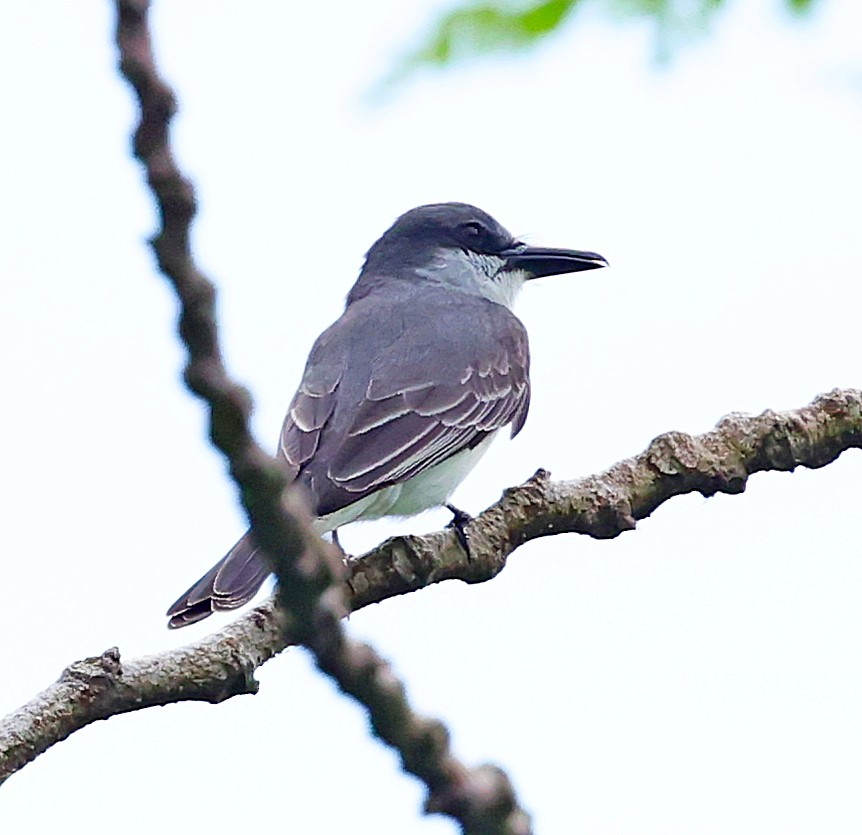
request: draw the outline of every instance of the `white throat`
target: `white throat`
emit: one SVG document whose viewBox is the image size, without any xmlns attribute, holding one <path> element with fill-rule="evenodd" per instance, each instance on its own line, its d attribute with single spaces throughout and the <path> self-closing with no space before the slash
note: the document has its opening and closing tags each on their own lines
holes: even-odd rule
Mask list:
<svg viewBox="0 0 862 835">
<path fill-rule="evenodd" d="M 459 291 L 480 295 L 511 310 L 518 293 L 529 276 L 525 271 L 504 271 L 505 259 L 496 256 L 448 248 L 439 248 L 433 260 L 427 267 L 417 270 L 418 274 L 433 281 L 445 284 Z"/>
<path fill-rule="evenodd" d="M 528 277 L 526 272 L 522 271 L 499 272 L 495 277 L 481 282 L 479 288 L 481 294 L 490 300 L 505 306 L 511 310 L 518 295 Z"/>
<path fill-rule="evenodd" d="M 465 256 L 476 274 L 477 282 L 477 288 L 480 294 L 492 301 L 500 304 L 511 310 L 515 300 L 528 277 L 527 273 L 523 271 L 504 271 L 505 260 L 495 256 L 469 252 Z"/>
</svg>

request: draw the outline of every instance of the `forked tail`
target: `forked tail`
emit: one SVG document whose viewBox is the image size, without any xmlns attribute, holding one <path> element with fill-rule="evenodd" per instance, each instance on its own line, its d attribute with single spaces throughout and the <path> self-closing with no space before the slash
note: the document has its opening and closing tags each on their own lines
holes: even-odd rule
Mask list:
<svg viewBox="0 0 862 835">
<path fill-rule="evenodd" d="M 236 609 L 249 601 L 256 593 L 270 572 L 265 563 L 264 557 L 251 538 L 251 533 L 247 532 L 219 562 L 176 601 L 167 611 L 170 628 L 180 628 L 204 619 L 216 611 Z"/>
</svg>

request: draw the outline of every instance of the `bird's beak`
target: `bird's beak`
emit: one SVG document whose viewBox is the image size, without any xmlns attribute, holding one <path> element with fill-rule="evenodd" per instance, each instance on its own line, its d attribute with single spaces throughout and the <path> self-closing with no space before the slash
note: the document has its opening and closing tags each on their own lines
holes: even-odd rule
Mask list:
<svg viewBox="0 0 862 835">
<path fill-rule="evenodd" d="M 510 271 L 524 271 L 529 279 L 600 268 L 609 266 L 607 260 L 597 253 L 563 249 L 531 247 L 524 244 L 520 244 L 501 254 L 506 258 L 505 270 Z"/>
</svg>

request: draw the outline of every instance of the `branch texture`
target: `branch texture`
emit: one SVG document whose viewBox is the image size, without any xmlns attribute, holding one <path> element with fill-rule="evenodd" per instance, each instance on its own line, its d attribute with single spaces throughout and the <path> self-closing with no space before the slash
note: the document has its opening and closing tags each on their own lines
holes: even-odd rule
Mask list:
<svg viewBox="0 0 862 835">
<path fill-rule="evenodd" d="M 469 560 L 451 531 L 392 539 L 366 554 L 348 561 L 351 610 L 450 578 L 479 583 L 496 575 L 505 565 L 507 556 L 521 544 L 539 537 L 571 530 L 605 540 L 628 530 L 673 496 L 696 492 L 705 495 L 743 492 L 749 475 L 764 471 L 790 471 L 799 466 L 818 468 L 833 462 L 843 451 L 862 448 L 862 390 L 835 390 L 798 410 L 749 416 L 734 413 L 721 420 L 715 430 L 696 437 L 674 431 L 657 437 L 641 455 L 621 461 L 605 472 L 576 481 L 551 481 L 543 470 L 519 487 L 512 488 L 467 527 L 472 552 Z M 5 778 L 56 742 L 97 719 L 154 705 L 189 700 L 217 702 L 238 694 L 256 692 L 253 670 L 289 645 L 273 599 L 230 623 L 222 632 L 171 652 L 121 663 L 116 649 L 70 666 L 58 682 L 0 723 L 0 779 Z M 382 690 L 388 681 L 386 667 L 372 662 L 364 668 L 361 649 L 357 651 L 351 667 L 379 677 Z M 481 787 L 494 769 L 476 770 L 466 782 Z M 439 731 L 429 728 L 429 741 Z"/>
</svg>

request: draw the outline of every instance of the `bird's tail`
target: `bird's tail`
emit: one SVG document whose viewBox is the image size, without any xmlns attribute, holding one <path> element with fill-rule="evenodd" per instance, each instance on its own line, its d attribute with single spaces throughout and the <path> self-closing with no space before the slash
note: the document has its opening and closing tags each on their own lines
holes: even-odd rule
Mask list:
<svg viewBox="0 0 862 835">
<path fill-rule="evenodd" d="M 216 611 L 234 609 L 248 602 L 256 593 L 270 572 L 266 565 L 264 556 L 254 542 L 249 530 L 216 565 L 177 600 L 167 611 L 170 628 L 179 628 L 200 621 Z"/>
</svg>

